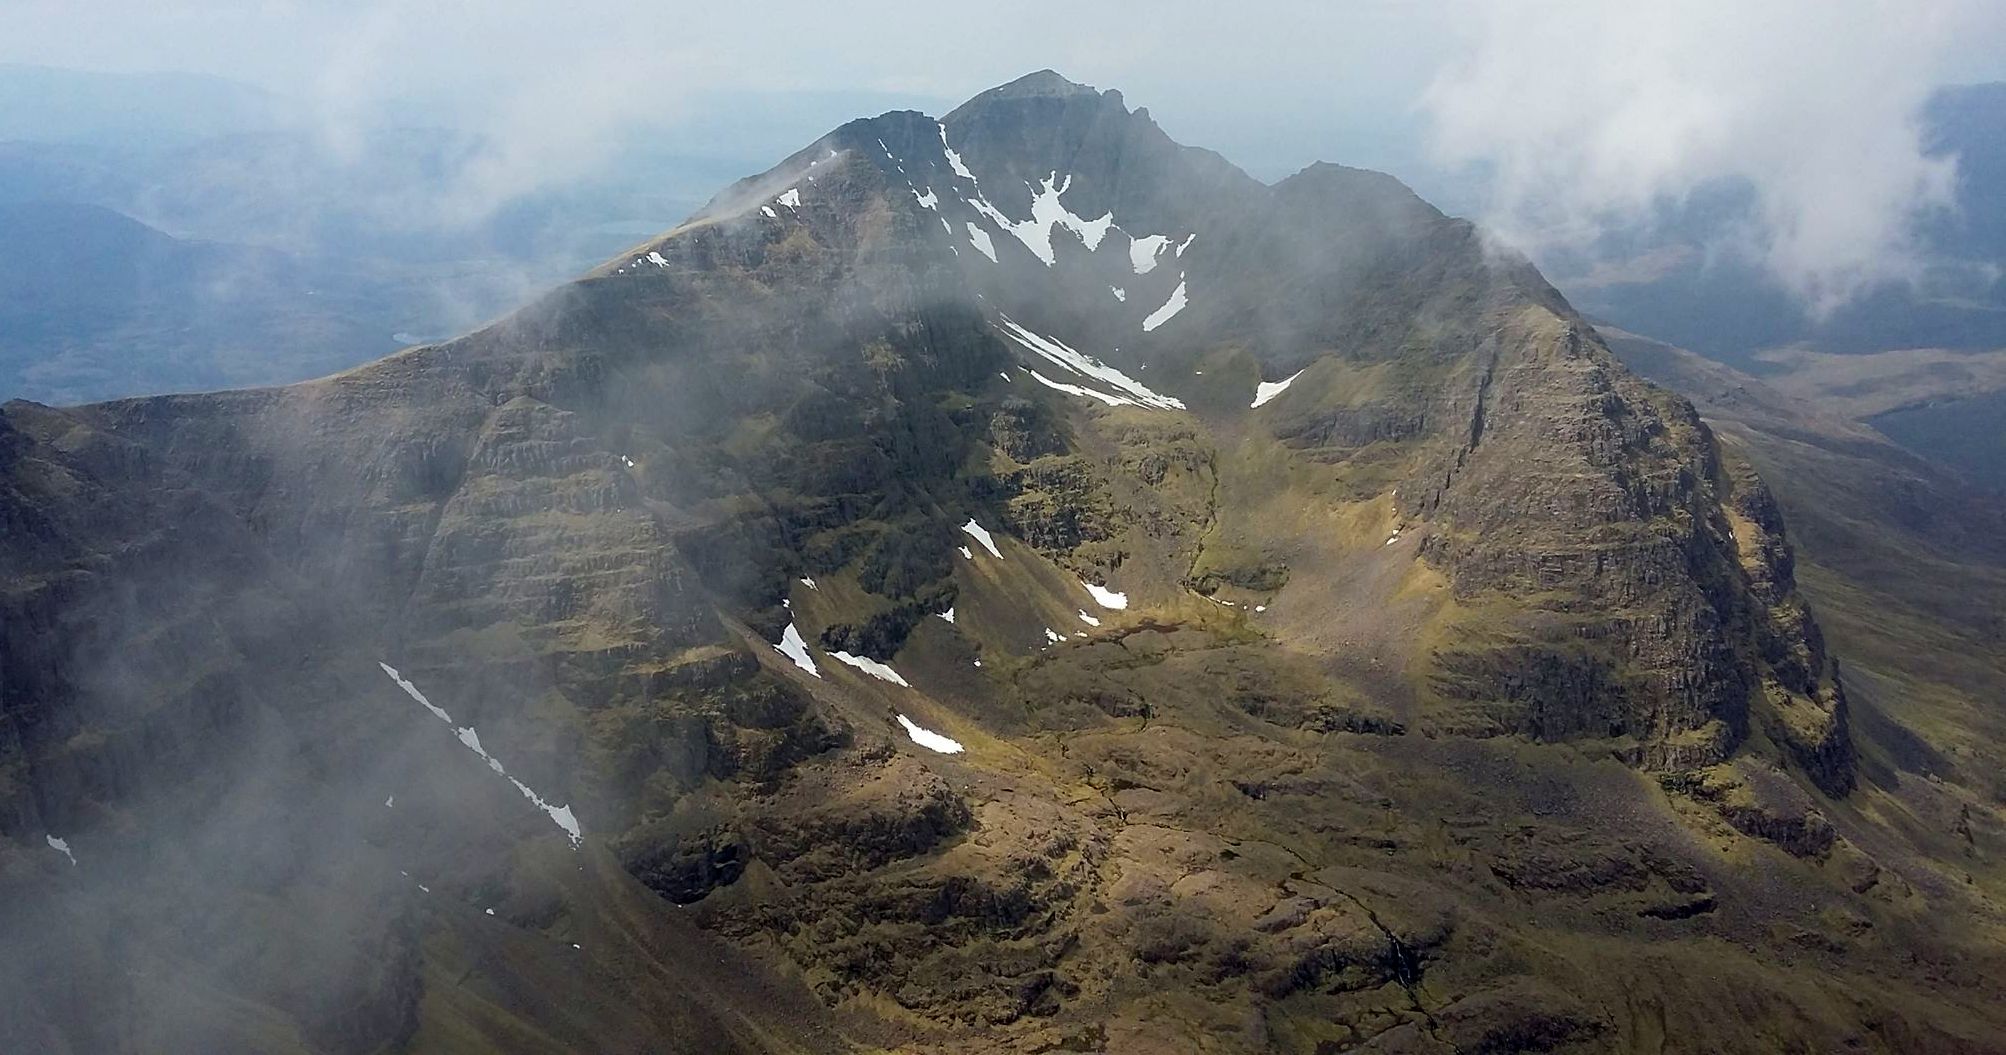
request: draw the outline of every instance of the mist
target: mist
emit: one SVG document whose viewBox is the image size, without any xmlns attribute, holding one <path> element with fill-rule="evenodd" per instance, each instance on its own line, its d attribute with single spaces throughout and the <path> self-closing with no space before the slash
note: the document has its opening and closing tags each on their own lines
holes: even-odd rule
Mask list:
<svg viewBox="0 0 2006 1055">
<path fill-rule="evenodd" d="M 1462 45 L 1420 97 L 1433 154 L 1447 164 L 1483 164 L 1492 175 L 1481 217 L 1502 239 L 1528 249 L 1586 246 L 1615 228 L 1644 224 L 1726 182 L 1752 194 L 1752 208 L 1715 246 L 1757 259 L 1815 312 L 1828 312 L 1877 283 L 1918 278 L 1927 264 L 1920 227 L 1953 204 L 1958 158 L 1928 149 L 1921 124 L 1922 109 L 1948 72 L 2006 35 L 2006 11 L 1980 0 L 1789 2 L 1760 5 L 1688 0 L 1679 3 L 1617 6 L 1574 2 L 1466 3 Z"/>
</svg>

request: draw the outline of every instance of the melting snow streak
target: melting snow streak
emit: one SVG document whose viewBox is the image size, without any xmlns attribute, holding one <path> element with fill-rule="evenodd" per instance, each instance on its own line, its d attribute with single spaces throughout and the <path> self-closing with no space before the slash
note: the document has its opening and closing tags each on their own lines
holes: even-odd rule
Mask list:
<svg viewBox="0 0 2006 1055">
<path fill-rule="evenodd" d="M 952 171 L 958 176 L 968 180 L 972 183 L 976 182 L 976 178 L 966 165 L 961 157 L 948 143 L 945 126 L 937 124 L 944 153 Z"/>
<path fill-rule="evenodd" d="M 960 529 L 977 540 L 982 546 L 996 558 L 1001 559 L 1001 555 L 992 535 L 971 517 Z"/>
<path fill-rule="evenodd" d="M 889 665 L 863 656 L 859 656 L 841 651 L 829 653 L 834 658 L 841 662 L 887 682 L 910 688 L 910 684 Z"/>
<path fill-rule="evenodd" d="M 1033 370 L 1030 375 L 1040 383 L 1058 391 L 1073 395 L 1094 399 L 1109 406 L 1134 405 L 1133 402 L 1083 387 L 1055 381 L 1047 378 L 1037 371 Z"/>
<path fill-rule="evenodd" d="M 1072 373 L 1098 381 L 1114 389 L 1115 395 L 1082 391 L 1075 394 L 1092 395 L 1113 406 L 1119 403 L 1161 409 L 1185 409 L 1182 401 L 1157 393 L 1122 372 L 1055 340 L 1030 331 L 1007 316 L 999 315 L 1002 332 L 1025 349 Z M 1059 384 L 1039 378 L 1052 387 L 1059 388 Z"/>
<path fill-rule="evenodd" d="M 500 761 L 487 753 L 481 746 L 477 733 L 472 727 L 455 727 L 456 734 L 462 743 L 481 757 L 495 772 L 508 780 L 539 809 L 546 813 L 569 837 L 575 850 L 582 841 L 582 829 L 568 805 L 555 808 L 520 781 L 508 775 Z M 411 697 L 434 715 L 452 727 L 452 720 L 447 712 L 431 703 L 415 685 L 402 677 L 396 669 L 379 661 L 379 667 Z"/>
<path fill-rule="evenodd" d="M 1305 371 L 1299 370 L 1296 374 L 1277 382 L 1258 382 L 1255 397 L 1251 404 L 1251 408 L 1258 408 L 1280 395 L 1285 390 Z"/>
<path fill-rule="evenodd" d="M 803 671 L 818 678 L 821 676 L 811 657 L 806 644 L 796 624 L 790 622 L 783 633 L 782 641 L 774 647 Z"/>
<path fill-rule="evenodd" d="M 945 754 L 961 753 L 965 748 L 959 742 L 938 733 L 925 729 L 902 714 L 897 714 L 896 718 L 913 742 L 932 751 Z"/>
<path fill-rule="evenodd" d="M 1179 282 L 1164 305 L 1143 320 L 1143 331 L 1151 331 L 1178 314 L 1188 303 L 1186 283 L 1180 275 Z"/>
<path fill-rule="evenodd" d="M 966 226 L 969 234 L 970 244 L 993 262 L 997 260 L 993 242 L 988 233 L 977 226 L 972 222 L 967 222 Z"/>
<path fill-rule="evenodd" d="M 47 844 L 53 849 L 65 855 L 73 866 L 77 865 L 76 859 L 69 845 L 65 839 L 50 834 L 45 836 Z M 954 750 L 960 750 L 959 745 L 955 745 Z"/>
</svg>

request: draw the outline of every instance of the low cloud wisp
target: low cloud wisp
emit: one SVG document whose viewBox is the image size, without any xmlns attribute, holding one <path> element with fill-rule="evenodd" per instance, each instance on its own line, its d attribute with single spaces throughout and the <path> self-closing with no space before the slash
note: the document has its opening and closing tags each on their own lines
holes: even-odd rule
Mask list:
<svg viewBox="0 0 2006 1055">
<path fill-rule="evenodd" d="M 1919 112 L 1959 50 L 1977 39 L 1995 39 L 2004 16 L 1985 0 L 1777 0 L 1753 6 L 1733 0 L 1680 0 L 1648 5 L 1612 5 L 1573 0 L 1469 0 L 1461 51 L 1436 76 L 1420 100 L 1435 155 L 1445 163 L 1483 166 L 1491 176 L 1486 222 L 1505 240 L 1526 250 L 1585 247 L 1613 228 L 1637 225 L 1707 189 L 1729 181 L 1746 187 L 1753 203 L 1727 247 L 1761 262 L 1818 314 L 1877 284 L 1915 278 L 1922 265 L 1917 225 L 1933 211 L 1951 207 L 1956 159 L 1926 152 Z"/>
</svg>

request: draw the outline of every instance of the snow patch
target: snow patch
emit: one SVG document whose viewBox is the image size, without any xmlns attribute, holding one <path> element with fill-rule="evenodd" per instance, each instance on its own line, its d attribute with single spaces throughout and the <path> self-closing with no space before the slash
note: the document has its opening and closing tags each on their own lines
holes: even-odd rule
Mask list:
<svg viewBox="0 0 2006 1055">
<path fill-rule="evenodd" d="M 914 187 L 913 192 L 918 203 L 925 208 L 938 211 L 938 198 L 930 188 L 923 193 Z"/>
<path fill-rule="evenodd" d="M 1059 634 L 1050 627 L 1046 627 L 1043 632 L 1048 642 L 1056 644 L 1064 639 L 1063 635 Z"/>
<path fill-rule="evenodd" d="M 812 577 L 803 577 L 798 580 L 802 585 L 811 590 L 818 589 L 816 582 Z"/>
<path fill-rule="evenodd" d="M 509 780 L 512 785 L 567 833 L 575 851 L 582 843 L 582 829 L 568 805 L 558 807 L 552 805 L 519 780 L 507 774 L 502 763 L 484 750 L 480 743 L 477 732 L 471 726 L 454 728 L 459 741 L 480 756 L 493 771 Z M 379 660 L 379 667 L 410 696 L 450 727 L 455 726 L 447 712 L 431 703 L 415 685 L 402 677 L 396 669 Z"/>
<path fill-rule="evenodd" d="M 971 246 L 983 254 L 993 262 L 998 261 L 992 240 L 988 234 L 971 221 L 966 223 Z"/>
<path fill-rule="evenodd" d="M 1091 389 L 1052 380 L 1033 370 L 1030 375 L 1040 383 L 1055 390 L 1074 395 L 1094 399 L 1109 406 L 1136 405 L 1133 401 L 1113 396 Z"/>
<path fill-rule="evenodd" d="M 379 662 L 379 666 L 411 697 L 442 721 L 451 724 L 452 720 L 447 712 L 431 703 L 414 684 L 402 678 L 396 670 L 386 664 Z"/>
<path fill-rule="evenodd" d="M 1081 620 L 1091 626 L 1098 627 L 1102 625 L 1102 620 L 1088 613 L 1083 609 L 1079 609 L 1077 614 Z"/>
<path fill-rule="evenodd" d="M 659 268 L 667 268 L 669 265 L 665 258 L 663 258 L 659 252 L 651 250 L 646 256 L 647 261 L 652 263 Z"/>
<path fill-rule="evenodd" d="M 780 204 L 798 210 L 800 203 L 798 188 L 790 188 L 775 200 Z"/>
<path fill-rule="evenodd" d="M 387 808 L 394 808 L 394 795 L 386 797 L 383 805 Z"/>
<path fill-rule="evenodd" d="M 992 535 L 971 517 L 965 524 L 961 526 L 961 530 L 971 536 L 996 558 L 1001 559 L 1001 555 Z"/>
<path fill-rule="evenodd" d="M 1145 318 L 1142 325 L 1145 332 L 1153 330 L 1179 313 L 1188 304 L 1187 287 L 1184 278 L 1180 276 L 1178 283 L 1168 299 L 1164 304 Z"/>
<path fill-rule="evenodd" d="M 950 607 L 943 612 L 935 613 L 936 617 L 942 619 L 950 624 L 956 624 L 956 613 L 955 608 Z"/>
<path fill-rule="evenodd" d="M 1119 287 L 1110 285 L 1110 289 L 1115 298 L 1119 302 L 1125 302 L 1126 298 L 1126 291 Z"/>
<path fill-rule="evenodd" d="M 1073 213 L 1060 200 L 1070 186 L 1073 177 L 1069 173 L 1062 180 L 1055 170 L 1032 189 L 1031 218 L 1023 221 L 1013 220 L 979 193 L 965 200 L 967 204 L 1020 241 L 1048 267 L 1057 263 L 1052 238 L 1054 228 L 1063 228 L 1072 232 L 1089 252 L 1097 248 L 1114 224 L 1111 211 L 1092 221 Z"/>
<path fill-rule="evenodd" d="M 780 643 L 774 647 L 803 671 L 817 678 L 821 677 L 806 644 L 795 623 L 790 622 L 783 632 L 783 637 Z"/>
<path fill-rule="evenodd" d="M 760 208 L 761 212 L 768 218 L 777 218 L 777 214 L 771 206 L 763 204 Z"/>
<path fill-rule="evenodd" d="M 538 803 L 552 818 L 555 823 L 569 833 L 575 848 L 582 837 L 582 828 L 568 804 L 564 806 L 552 809 L 545 805 L 538 799 Z M 515 781 L 517 787 L 527 795 L 534 797 L 519 781 Z"/>
<path fill-rule="evenodd" d="M 1153 270 L 1161 253 L 1169 245 L 1169 237 L 1162 235 L 1151 235 L 1140 238 L 1132 238 L 1130 248 L 1131 265 L 1136 275 L 1144 275 Z"/>
<path fill-rule="evenodd" d="M 1159 409 L 1185 409 L 1183 401 L 1154 392 L 1137 380 L 1093 357 L 1084 354 L 1057 340 L 1032 332 L 999 312 L 1000 330 L 1021 346 L 1046 360 L 1071 372 L 1106 384 L 1116 391 L 1115 401 Z M 1097 396 L 1107 403 L 1111 397 Z"/>
<path fill-rule="evenodd" d="M 843 663 L 884 681 L 910 688 L 910 684 L 890 666 L 864 656 L 853 655 L 847 652 L 837 651 L 829 654 L 834 658 Z"/>
<path fill-rule="evenodd" d="M 1259 408 L 1281 394 L 1298 378 L 1303 374 L 1304 370 L 1299 370 L 1296 374 L 1277 382 L 1258 382 L 1255 397 L 1250 405 L 1251 408 Z"/>
<path fill-rule="evenodd" d="M 968 546 L 961 546 L 957 549 L 965 559 L 973 560 L 973 552 Z"/>
<path fill-rule="evenodd" d="M 1125 593 L 1115 591 L 1083 579 L 1082 584 L 1099 604 L 1104 608 L 1112 610 L 1125 610 L 1128 606 L 1128 599 Z"/>
<path fill-rule="evenodd" d="M 896 714 L 897 720 L 905 730 L 910 739 L 916 744 L 938 753 L 948 754 L 961 753 L 964 749 L 963 745 L 953 739 L 926 729 L 920 726 L 902 714 Z"/>
<path fill-rule="evenodd" d="M 958 176 L 968 180 L 972 183 L 977 182 L 974 174 L 968 168 L 959 154 L 948 143 L 945 126 L 937 123 L 937 127 L 946 159 L 952 171 Z"/>
<path fill-rule="evenodd" d="M 74 868 L 78 863 L 66 839 L 48 833 L 45 838 L 48 845 L 68 858 Z"/>
</svg>

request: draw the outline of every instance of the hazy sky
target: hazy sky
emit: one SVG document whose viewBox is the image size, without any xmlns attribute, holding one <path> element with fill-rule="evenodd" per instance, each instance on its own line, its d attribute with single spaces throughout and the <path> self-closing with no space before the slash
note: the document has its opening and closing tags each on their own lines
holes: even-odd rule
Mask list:
<svg viewBox="0 0 2006 1055">
<path fill-rule="evenodd" d="M 1937 84 L 2006 79 L 2006 4 L 1995 0 L 1452 0 L 1442 3 L 1173 0 L 1044 6 L 773 1 L 757 4 L 509 0 L 212 0 L 0 0 L 0 60 L 118 71 L 191 70 L 247 80 L 300 100 L 333 122 L 398 101 L 453 113 L 460 125 L 502 134 L 514 144 L 492 174 L 498 185 L 564 176 L 549 159 L 589 155 L 612 130 L 682 118 L 717 91 L 875 91 L 929 110 L 1041 66 L 1123 93 L 1183 141 L 1212 147 L 1267 179 L 1321 158 L 1390 169 L 1426 186 L 1428 163 L 1486 162 L 1499 175 L 1482 217 L 1519 245 L 1576 239 L 1724 176 L 1754 185 L 1761 214 L 1746 247 L 1813 303 L 1904 271 L 1912 218 L 1944 201 L 1953 162 L 1921 156 L 1913 123 L 1915 108 Z"/>
<path fill-rule="evenodd" d="M 1410 125 L 1414 102 L 1448 52 L 1441 17 L 1398 3 L 1312 4 L 1173 2 L 1023 6 L 779 0 L 755 5 L 533 0 L 177 3 L 173 0 L 9 0 L 0 6 L 0 60 L 112 70 L 177 69 L 225 74 L 337 108 L 387 98 L 449 99 L 469 110 L 534 109 L 527 96 L 547 98 L 571 120 L 674 116 L 698 93 L 716 89 L 865 90 L 910 96 L 917 104 L 954 100 L 1048 65 L 1086 83 L 1122 89 L 1135 105 L 1147 105 L 1176 133 L 1237 149 L 1236 159 L 1255 167 L 1303 164 L 1347 143 L 1384 142 Z"/>
</svg>

